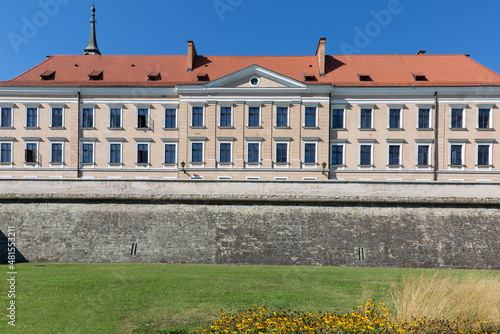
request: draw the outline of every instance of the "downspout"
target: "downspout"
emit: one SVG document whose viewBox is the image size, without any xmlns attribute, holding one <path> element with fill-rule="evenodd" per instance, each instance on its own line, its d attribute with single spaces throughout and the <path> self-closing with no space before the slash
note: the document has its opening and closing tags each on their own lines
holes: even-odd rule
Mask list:
<svg viewBox="0 0 500 334">
<path fill-rule="evenodd" d="M 433 180 L 436 181 L 438 180 L 438 149 L 438 130 L 439 130 L 438 126 L 439 122 L 438 123 L 439 114 L 438 95 L 437 90 L 434 95 L 435 110 L 434 137 L 434 171 Z"/>
<path fill-rule="evenodd" d="M 331 159 L 331 126 L 332 114 L 331 116 L 332 110 L 332 93 L 334 86 L 334 84 L 329 94 L 328 116 L 328 131 L 327 146 L 328 158 L 327 165 L 328 171 L 327 176 L 329 181 L 331 177 L 331 165 L 330 167 Z"/>
<path fill-rule="evenodd" d="M 76 160 L 77 166 L 77 178 L 81 178 L 80 161 L 80 150 L 81 130 L 81 126 L 80 128 L 81 120 L 81 111 L 80 113 L 81 105 L 81 95 L 80 91 L 77 92 L 78 96 L 78 98 L 77 123 L 77 162 Z"/>
</svg>

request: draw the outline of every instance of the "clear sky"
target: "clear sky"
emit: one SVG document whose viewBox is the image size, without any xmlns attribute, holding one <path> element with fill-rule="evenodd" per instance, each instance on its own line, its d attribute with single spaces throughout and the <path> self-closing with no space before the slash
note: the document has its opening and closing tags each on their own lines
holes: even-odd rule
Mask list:
<svg viewBox="0 0 500 334">
<path fill-rule="evenodd" d="M 208 55 L 314 55 L 319 37 L 327 37 L 326 54 L 415 54 L 420 50 L 427 50 L 427 54 L 470 54 L 473 59 L 500 73 L 500 0 L 471 0 L 318 0 L 154 0 L 95 0 L 97 21 L 97 39 L 101 54 L 187 54 L 187 40 L 194 40 L 198 53 Z M 0 80 L 11 79 L 44 60 L 46 55 L 61 54 L 81 54 L 88 43 L 92 0 L 2 0 L 0 4 L 2 15 L 0 26 L 1 50 Z"/>
</svg>

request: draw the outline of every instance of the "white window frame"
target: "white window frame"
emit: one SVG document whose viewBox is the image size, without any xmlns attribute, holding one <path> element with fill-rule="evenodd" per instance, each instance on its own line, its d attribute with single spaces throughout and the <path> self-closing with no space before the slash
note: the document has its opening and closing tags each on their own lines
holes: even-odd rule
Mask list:
<svg viewBox="0 0 500 334">
<path fill-rule="evenodd" d="M 85 165 L 94 165 L 96 164 L 95 160 L 96 156 L 95 151 L 95 141 L 91 141 L 85 140 L 83 139 L 80 144 L 80 164 Z M 92 149 L 92 162 L 83 162 L 83 147 L 84 143 L 86 145 L 91 144 L 93 148 Z"/>
<path fill-rule="evenodd" d="M 178 162 L 178 143 L 173 141 L 164 141 L 163 144 L 163 165 L 166 166 L 177 166 Z M 174 145 L 175 147 L 175 160 L 172 164 L 172 162 L 166 163 L 165 160 L 166 156 L 165 147 L 167 145 Z"/>
<path fill-rule="evenodd" d="M 80 115 L 80 128 L 84 130 L 87 129 L 91 129 L 95 128 L 96 124 L 96 105 L 83 105 L 81 106 Z M 83 110 L 85 109 L 92 109 L 92 123 L 93 123 L 91 127 L 83 127 L 83 121 L 84 123 L 83 114 Z"/>
<path fill-rule="evenodd" d="M 108 128 L 111 130 L 119 130 L 123 129 L 123 106 L 119 105 L 109 105 L 108 108 Z M 120 111 L 120 123 L 118 127 L 111 127 L 111 110 L 114 109 L 119 109 Z"/>
<path fill-rule="evenodd" d="M 38 166 L 40 163 L 39 159 L 40 153 L 40 142 L 37 140 L 29 140 L 24 142 L 24 162 L 25 166 L 28 165 L 33 165 Z M 35 162 L 26 162 L 26 153 L 27 145 L 30 144 L 36 144 L 36 157 Z"/>
<path fill-rule="evenodd" d="M 375 114 L 374 109 L 375 111 L 375 105 L 359 105 L 359 114 L 358 112 L 359 118 L 359 129 L 363 131 L 364 130 L 373 130 L 374 128 L 374 120 Z M 361 113 L 363 109 L 370 109 L 371 111 L 371 116 L 370 118 L 371 122 L 370 127 L 366 127 L 362 128 L 361 125 Z"/>
<path fill-rule="evenodd" d="M 476 105 L 476 128 L 481 131 L 482 130 L 484 130 L 493 129 L 492 124 L 493 124 L 492 119 L 493 121 L 493 109 L 494 105 L 488 104 L 486 105 Z M 489 113 L 488 126 L 487 128 L 479 128 L 479 110 L 482 109 L 489 109 Z"/>
<path fill-rule="evenodd" d="M 13 129 L 14 127 L 14 109 L 13 105 L 8 104 L 8 105 L 3 104 L 1 105 L 0 106 L 0 129 Z M 6 126 L 2 123 L 1 110 L 2 109 L 6 108 L 4 109 L 10 109 L 11 111 L 11 126 Z"/>
<path fill-rule="evenodd" d="M 136 166 L 150 166 L 151 164 L 151 142 L 149 141 L 136 141 L 135 146 L 136 147 L 135 154 L 135 162 Z M 146 162 L 139 162 L 138 159 L 138 145 L 143 145 L 146 144 L 148 148 L 148 161 Z"/>
<path fill-rule="evenodd" d="M 260 104 L 247 104 L 246 109 L 247 109 L 246 114 L 246 126 L 250 128 L 261 127 L 262 125 L 262 105 Z M 249 116 L 250 108 L 258 108 L 259 110 L 259 118 L 258 125 L 249 125 Z"/>
<path fill-rule="evenodd" d="M 290 122 L 290 117 L 291 109 L 290 104 L 283 104 L 277 103 L 279 104 L 275 104 L 274 109 L 274 127 L 279 128 L 289 128 L 291 127 Z M 285 126 L 278 126 L 277 123 L 277 116 L 278 108 L 287 108 L 287 125 Z"/>
<path fill-rule="evenodd" d="M 245 163 L 247 167 L 259 167 L 261 166 L 262 152 L 262 146 L 260 141 L 247 141 L 246 143 L 245 152 L 246 150 L 245 154 L 246 160 L 245 158 Z M 249 144 L 258 144 L 259 149 L 258 160 L 257 162 L 249 162 L 249 152 L 248 148 Z"/>
<path fill-rule="evenodd" d="M 50 128 L 53 129 L 60 129 L 65 127 L 65 106 L 63 105 L 50 105 Z M 62 109 L 62 125 L 59 127 L 53 127 L 53 109 Z"/>
<path fill-rule="evenodd" d="M 304 104 L 303 107 L 303 122 L 302 126 L 305 128 L 316 128 L 318 127 L 319 119 L 319 104 Z M 306 116 L 306 108 L 315 108 L 315 124 L 311 126 L 311 125 L 306 126 L 305 122 Z"/>
<path fill-rule="evenodd" d="M 492 169 L 493 165 L 492 161 L 493 157 L 492 155 L 494 140 L 478 140 L 480 139 L 476 140 L 476 147 L 475 152 L 476 150 L 475 163 L 476 169 L 483 169 L 487 168 L 490 170 Z M 488 159 L 488 165 L 479 165 L 479 161 L 478 160 L 479 156 L 479 152 L 478 150 L 480 145 L 483 146 L 489 146 Z"/>
<path fill-rule="evenodd" d="M 449 151 L 448 158 L 448 163 L 449 169 L 462 169 L 462 171 L 465 167 L 465 154 L 466 144 L 465 140 L 449 140 L 448 143 L 448 153 Z M 451 148 L 452 144 L 453 146 L 455 145 L 462 146 L 461 153 L 461 160 L 462 164 L 460 165 L 452 165 L 451 161 L 452 157 L 452 153 Z"/>
<path fill-rule="evenodd" d="M 108 165 L 111 166 L 123 165 L 123 140 L 117 140 L 109 139 L 108 142 Z M 118 162 L 111 162 L 111 145 L 120 145 L 120 161 Z"/>
<path fill-rule="evenodd" d="M 227 141 L 220 141 L 218 142 L 217 151 L 217 162 L 219 167 L 226 167 L 234 165 L 233 158 L 233 142 L 231 141 L 229 141 L 225 140 Z M 228 162 L 222 162 L 220 161 L 220 157 L 221 149 L 220 151 L 221 145 L 222 144 L 230 144 L 230 161 Z"/>
<path fill-rule="evenodd" d="M 176 130 L 178 129 L 179 117 L 179 112 L 178 105 L 163 105 L 163 129 L 166 130 Z M 165 127 L 166 125 L 166 111 L 167 109 L 172 110 L 172 109 L 175 110 L 175 123 L 174 127 L 168 127 L 170 128 Z"/>
<path fill-rule="evenodd" d="M 57 166 L 64 165 L 65 161 L 65 148 L 64 141 L 60 140 L 53 140 L 55 141 L 50 141 L 49 145 L 50 151 L 50 160 L 49 164 L 52 166 Z M 60 162 L 53 162 L 53 152 L 52 145 L 54 144 L 61 144 L 62 154 L 62 161 Z"/>
<path fill-rule="evenodd" d="M 430 104 L 424 104 L 420 105 L 417 105 L 416 120 L 416 126 L 417 130 L 432 130 L 433 128 L 433 115 L 434 105 Z M 420 128 L 419 125 L 419 115 L 420 109 L 429 109 L 429 127 L 425 128 Z"/>
<path fill-rule="evenodd" d="M 416 144 L 415 161 L 415 165 L 417 169 L 429 169 L 431 168 L 433 164 L 432 165 L 433 158 L 432 160 L 433 154 L 432 156 L 433 148 L 433 141 L 417 141 Z M 418 150 L 419 146 L 428 146 L 429 149 L 428 154 L 428 164 L 426 165 L 419 165 L 418 162 Z"/>
<path fill-rule="evenodd" d="M 137 130 L 149 130 L 152 128 L 151 123 L 152 118 L 151 115 L 151 108 L 148 104 L 148 106 L 141 105 L 137 105 L 136 108 L 136 115 L 135 120 L 136 118 L 136 124 L 135 126 Z M 139 110 L 143 110 L 141 109 L 146 109 L 147 111 L 146 127 L 139 128 Z"/>
<path fill-rule="evenodd" d="M 274 165 L 277 166 L 281 167 L 283 166 L 288 167 L 290 164 L 290 142 L 288 141 L 275 141 L 274 150 L 274 157 L 273 162 L 274 160 Z M 287 161 L 285 162 L 277 162 L 277 145 L 280 144 L 286 144 L 287 146 Z"/>
<path fill-rule="evenodd" d="M 198 128 L 202 128 L 206 126 L 206 106 L 203 104 L 190 104 L 190 127 Z M 193 125 L 193 118 L 194 108 L 202 108 L 202 125 Z"/>
<path fill-rule="evenodd" d="M 358 168 L 361 169 L 369 169 L 367 168 L 373 169 L 374 167 L 374 145 L 375 143 L 371 140 L 369 141 L 359 141 L 358 144 Z M 370 152 L 370 163 L 369 165 L 363 164 L 362 166 L 361 161 L 361 146 L 369 146 L 371 147 Z"/>
<path fill-rule="evenodd" d="M 339 129 L 346 129 L 346 124 L 347 110 L 347 106 L 345 105 L 331 105 L 330 122 L 330 129 L 334 130 Z M 342 122 L 343 120 L 342 128 L 333 128 L 333 110 L 343 110 L 343 117 Z"/>
<path fill-rule="evenodd" d="M 5 166 L 11 167 L 13 166 L 14 156 L 14 140 L 0 140 L 0 156 L 2 152 L 1 144 L 10 144 L 11 150 L 11 160 L 8 162 L 0 162 L 0 167 Z"/>
<path fill-rule="evenodd" d="M 462 129 L 466 129 L 466 112 L 467 106 L 465 105 L 450 105 L 449 108 L 449 116 L 450 114 L 449 121 L 449 128 L 452 130 Z M 453 128 L 452 125 L 452 120 L 453 114 L 452 116 L 453 109 L 461 109 L 462 111 L 462 125 L 461 127 Z"/>
<path fill-rule="evenodd" d="M 404 105 L 388 105 L 387 108 L 387 113 L 388 111 L 387 118 L 387 126 L 388 130 L 393 131 L 398 130 L 402 130 L 404 129 L 403 125 Z M 390 121 L 391 117 L 390 112 L 392 110 L 398 110 L 400 111 L 400 115 L 399 127 L 397 128 L 390 128 Z"/>
<path fill-rule="evenodd" d="M 193 140 L 195 141 L 190 141 L 189 154 L 189 164 L 191 167 L 200 165 L 204 166 L 205 164 L 205 141 Z M 193 144 L 198 144 L 201 143 L 202 145 L 202 161 L 200 162 L 194 162 L 192 161 L 193 153 Z"/>
<path fill-rule="evenodd" d="M 333 168 L 341 168 L 341 169 L 345 168 L 346 164 L 346 160 L 345 162 L 346 156 L 346 140 L 341 140 L 343 141 L 331 141 L 330 144 L 330 149 L 329 154 L 330 158 L 329 165 L 330 166 Z M 332 146 L 342 146 L 342 163 L 341 165 L 335 164 L 333 164 L 331 153 L 332 149 Z"/>
<path fill-rule="evenodd" d="M 25 128 L 31 129 L 40 127 L 40 108 L 37 104 L 36 106 L 30 105 L 26 105 L 25 108 Z M 28 127 L 28 109 L 36 109 L 37 111 L 36 124 L 37 125 Z"/>
<path fill-rule="evenodd" d="M 397 169 L 402 169 L 403 165 L 403 143 L 401 142 L 394 142 L 388 141 L 387 144 L 387 168 L 390 169 L 394 169 L 399 168 Z M 390 146 L 399 146 L 399 164 L 395 165 L 391 165 L 390 162 Z"/>
<path fill-rule="evenodd" d="M 318 160 L 318 155 L 319 141 L 303 141 L 302 148 L 302 153 L 303 151 L 302 158 L 302 164 L 307 167 L 316 167 L 319 165 Z M 305 162 L 305 145 L 307 144 L 314 144 L 315 146 L 315 162 Z"/>
<path fill-rule="evenodd" d="M 234 105 L 232 104 L 220 104 L 218 107 L 218 126 L 224 128 L 230 128 L 234 127 Z M 231 110 L 230 121 L 230 125 L 221 125 L 222 108 L 230 108 Z"/>
</svg>

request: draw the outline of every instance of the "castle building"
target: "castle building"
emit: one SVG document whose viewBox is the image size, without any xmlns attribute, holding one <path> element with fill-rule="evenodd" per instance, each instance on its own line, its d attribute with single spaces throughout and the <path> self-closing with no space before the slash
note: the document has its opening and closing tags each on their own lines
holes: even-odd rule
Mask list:
<svg viewBox="0 0 500 334">
<path fill-rule="evenodd" d="M 188 41 L 187 55 L 138 56 L 134 55 L 101 55 L 97 43 L 93 8 L 90 39 L 83 55 L 54 55 L 12 80 L 0 82 L 0 178 L 238 179 L 243 180 L 313 180 L 460 181 L 488 182 L 500 180 L 500 146 L 497 139 L 500 126 L 500 76 L 465 55 L 429 55 L 422 51 L 415 55 L 325 55 L 326 38 L 320 38 L 315 54 L 306 56 L 213 56 L 199 55 L 192 41 Z"/>
</svg>

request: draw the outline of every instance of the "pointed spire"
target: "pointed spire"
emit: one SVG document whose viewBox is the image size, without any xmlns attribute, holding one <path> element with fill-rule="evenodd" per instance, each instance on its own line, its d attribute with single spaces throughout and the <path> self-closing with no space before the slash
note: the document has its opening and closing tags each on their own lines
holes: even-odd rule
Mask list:
<svg viewBox="0 0 500 334">
<path fill-rule="evenodd" d="M 95 12 L 96 10 L 94 4 L 92 7 L 92 16 L 90 21 L 91 25 L 91 30 L 90 35 L 89 42 L 87 46 L 84 50 L 84 55 L 101 55 L 97 45 L 95 25 L 97 21 L 95 19 Z"/>
</svg>

